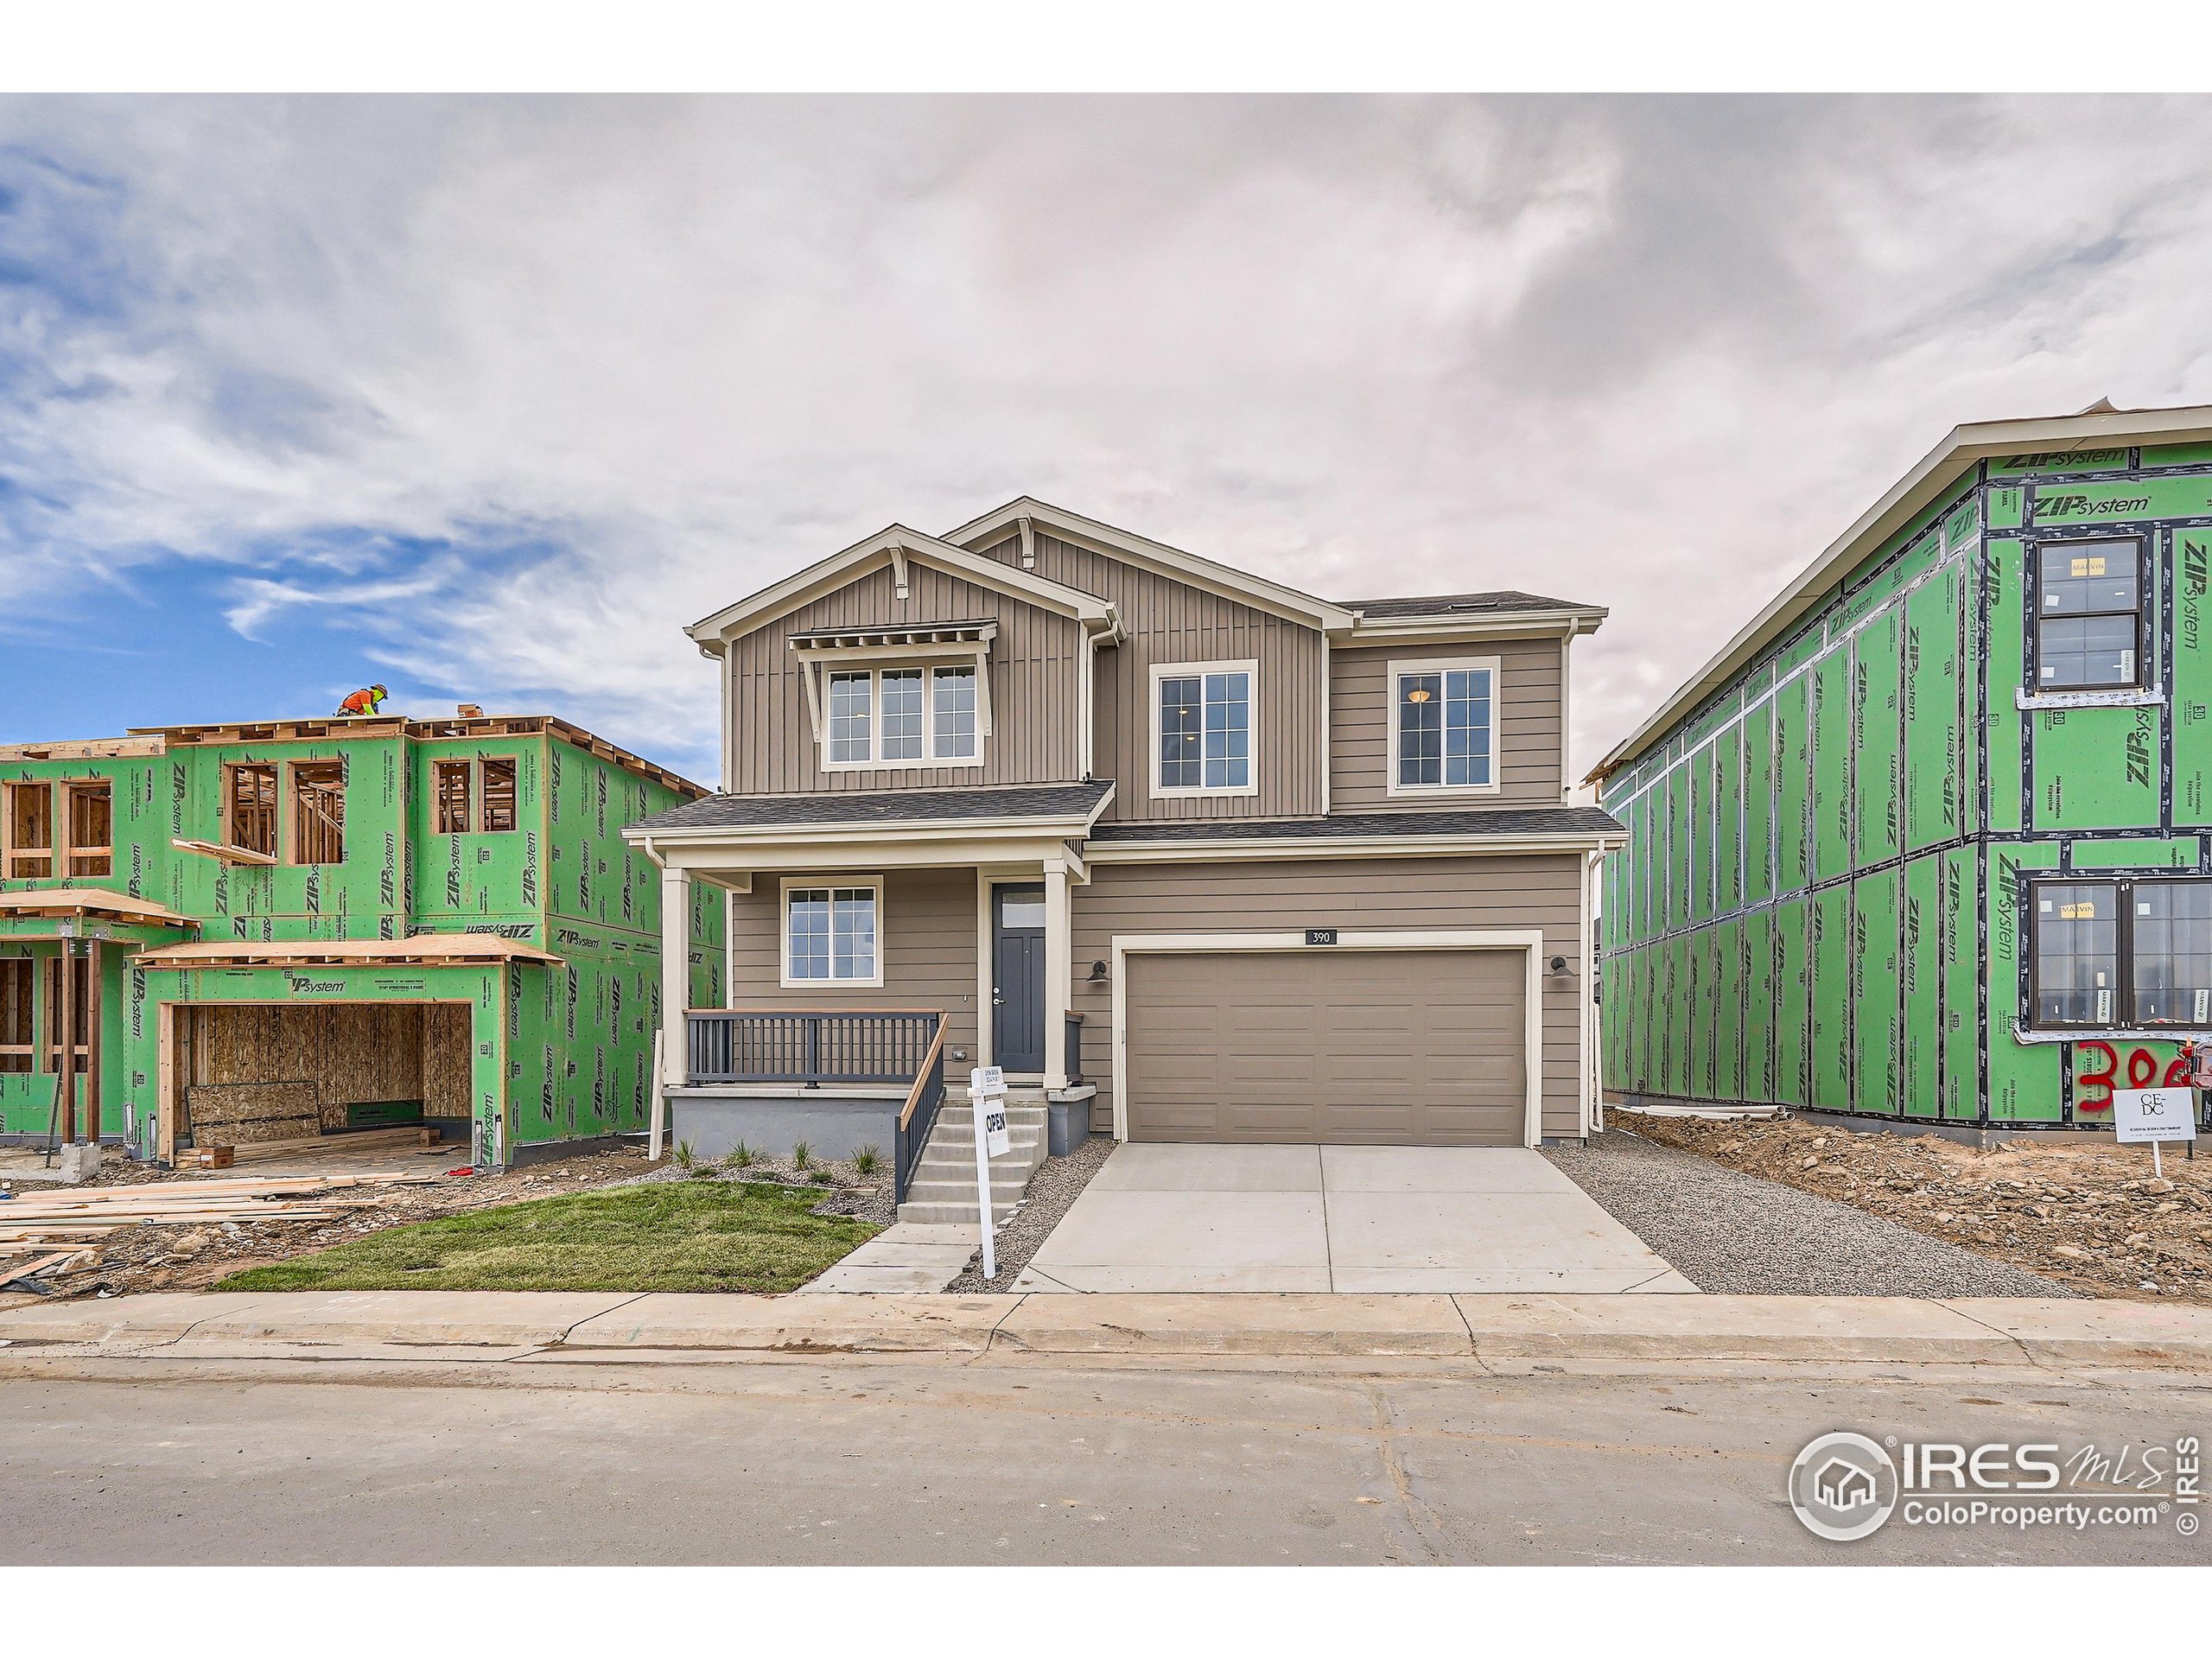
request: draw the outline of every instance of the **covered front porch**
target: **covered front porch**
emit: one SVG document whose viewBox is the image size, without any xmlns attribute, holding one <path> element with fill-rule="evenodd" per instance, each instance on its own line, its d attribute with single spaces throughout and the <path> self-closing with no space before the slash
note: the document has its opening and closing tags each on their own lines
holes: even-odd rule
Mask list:
<svg viewBox="0 0 2212 1659">
<path fill-rule="evenodd" d="M 1089 1098 L 1081 1063 L 1081 1016 L 1074 1012 L 1071 892 L 1090 879 L 1078 846 L 1111 791 L 1103 784 L 760 800 L 716 797 L 650 819 L 628 832 L 662 867 L 666 1008 L 684 1010 L 680 1039 L 663 1045 L 663 1077 L 673 1137 L 690 1128 L 695 1155 L 726 1154 L 735 1143 L 784 1155 L 801 1139 L 822 1155 L 848 1156 L 867 1146 L 893 1158 L 903 1199 L 941 1101 L 963 1098 L 969 1068 L 996 1064 L 1018 1095 L 1039 1103 Z M 699 902 L 728 906 L 728 1007 L 690 1007 L 683 930 Z"/>
</svg>

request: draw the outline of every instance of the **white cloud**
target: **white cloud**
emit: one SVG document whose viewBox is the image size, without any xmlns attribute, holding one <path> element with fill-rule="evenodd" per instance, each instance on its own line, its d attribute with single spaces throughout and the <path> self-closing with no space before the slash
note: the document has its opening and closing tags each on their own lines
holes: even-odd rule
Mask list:
<svg viewBox="0 0 2212 1659">
<path fill-rule="evenodd" d="M 2211 202 L 2199 177 L 2212 111 L 2202 101 L 1128 99 L 25 100 L 0 105 L 0 183 L 28 205 L 0 220 L 0 253 L 36 213 L 44 280 L 1 290 L 0 363 L 37 367 L 0 402 L 0 458 L 39 505 L 1 519 L 0 575 L 35 603 L 144 560 L 219 559 L 240 568 L 234 625 L 266 633 L 301 605 L 357 612 L 394 665 L 467 696 L 531 693 L 639 748 L 711 732 L 713 696 L 680 625 L 892 519 L 940 529 L 1024 491 L 1335 597 L 1513 586 L 1611 605 L 1614 620 L 1578 653 L 1576 759 L 1590 763 L 1959 420 L 2212 397 Z M 427 546 L 413 565 L 360 567 L 352 531 Z"/>
</svg>

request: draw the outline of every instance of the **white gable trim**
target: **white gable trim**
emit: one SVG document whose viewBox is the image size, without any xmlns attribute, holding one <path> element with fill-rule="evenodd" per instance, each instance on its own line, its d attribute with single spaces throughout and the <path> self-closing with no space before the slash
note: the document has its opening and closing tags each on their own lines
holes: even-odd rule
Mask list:
<svg viewBox="0 0 2212 1659">
<path fill-rule="evenodd" d="M 720 655 L 729 642 L 878 569 L 891 568 L 901 585 L 909 563 L 925 563 L 1082 622 L 1088 632 L 1111 633 L 1119 626 L 1111 603 L 902 525 L 895 524 L 693 624 L 684 630 L 708 655 Z"/>
<path fill-rule="evenodd" d="M 1025 496 L 947 533 L 943 540 L 969 547 L 994 543 L 1013 530 L 1028 535 L 1024 520 L 1090 544 L 1096 550 L 1226 597 L 1325 631 L 1348 630 L 1355 624 L 1355 614 L 1346 608 L 1246 572 Z"/>
</svg>

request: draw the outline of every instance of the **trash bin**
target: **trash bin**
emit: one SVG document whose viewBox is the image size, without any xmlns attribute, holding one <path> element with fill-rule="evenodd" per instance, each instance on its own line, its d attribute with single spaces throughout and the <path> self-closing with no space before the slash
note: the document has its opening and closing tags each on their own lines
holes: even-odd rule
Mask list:
<svg viewBox="0 0 2212 1659">
<path fill-rule="evenodd" d="M 1048 1151 L 1052 1156 L 1066 1156 L 1078 1147 L 1089 1138 L 1090 1103 L 1084 1100 L 1077 1102 L 1052 1102 L 1048 1107 Z"/>
</svg>

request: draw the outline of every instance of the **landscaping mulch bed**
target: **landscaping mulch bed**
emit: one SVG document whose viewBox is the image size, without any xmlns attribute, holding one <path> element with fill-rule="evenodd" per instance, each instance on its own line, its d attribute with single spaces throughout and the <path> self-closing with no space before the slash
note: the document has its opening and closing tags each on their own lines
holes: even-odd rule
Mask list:
<svg viewBox="0 0 2212 1659">
<path fill-rule="evenodd" d="M 1117 1144 L 1109 1135 L 1093 1135 L 1067 1157 L 1047 1158 L 1031 1179 L 1022 1205 L 1001 1224 L 995 1237 L 995 1256 L 999 1273 L 995 1281 L 982 1278 L 980 1244 L 963 1272 L 944 1287 L 950 1294 L 1005 1291 L 1028 1265 L 1046 1239 L 1064 1217 Z"/>
<path fill-rule="evenodd" d="M 1915 1297 L 2073 1296 L 2082 1293 L 1830 1198 L 1798 1190 L 1620 1128 L 1623 1114 L 1609 1113 L 1613 1127 L 1585 1144 L 1545 1148 L 1544 1155 L 1618 1220 L 1705 1292 L 1719 1294 Z"/>
<path fill-rule="evenodd" d="M 1978 1149 L 1930 1135 L 1912 1138 L 1885 1131 L 1857 1133 L 1802 1120 L 1722 1121 L 1615 1111 L 1608 1112 L 1611 1125 L 1799 1192 L 1821 1197 L 2093 1296 L 2212 1304 L 2212 1159 L 2190 1160 L 2177 1148 L 2164 1158 L 2164 1177 L 2153 1177 L 2149 1149 L 2056 1135 Z"/>
</svg>

